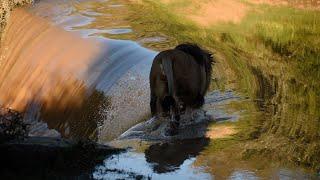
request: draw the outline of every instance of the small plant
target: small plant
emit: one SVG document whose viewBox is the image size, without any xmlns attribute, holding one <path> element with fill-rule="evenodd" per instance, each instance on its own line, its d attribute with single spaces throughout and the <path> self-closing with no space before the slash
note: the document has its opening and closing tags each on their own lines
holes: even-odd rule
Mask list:
<svg viewBox="0 0 320 180">
<path fill-rule="evenodd" d="M 5 108 L 0 108 L 0 142 L 3 142 L 14 139 L 21 139 L 27 136 L 28 132 L 28 125 L 23 122 L 23 117 L 22 113 L 15 111 L 11 109 Z"/>
</svg>

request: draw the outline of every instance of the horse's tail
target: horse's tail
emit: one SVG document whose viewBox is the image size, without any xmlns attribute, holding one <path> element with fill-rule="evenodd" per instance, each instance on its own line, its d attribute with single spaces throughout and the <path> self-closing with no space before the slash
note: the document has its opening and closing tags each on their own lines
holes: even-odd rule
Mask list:
<svg viewBox="0 0 320 180">
<path fill-rule="evenodd" d="M 168 82 L 168 92 L 169 96 L 173 96 L 174 85 L 173 80 L 173 71 L 172 60 L 166 57 L 165 56 L 162 60 L 162 62 L 163 70 Z"/>
<path fill-rule="evenodd" d="M 167 106 L 168 107 L 173 106 L 175 103 L 175 101 L 173 97 L 174 95 L 174 84 L 173 69 L 172 60 L 170 58 L 166 57 L 164 57 L 163 59 L 162 57 L 162 62 L 163 72 L 167 79 L 168 85 L 168 97 L 164 100 Z"/>
<path fill-rule="evenodd" d="M 165 75 L 167 79 L 168 87 L 168 96 L 165 97 L 163 101 L 164 104 L 163 105 L 169 110 L 170 114 L 170 129 L 169 133 L 170 135 L 174 135 L 178 133 L 179 122 L 180 118 L 179 108 L 177 108 L 177 104 L 178 105 L 174 97 L 174 84 L 173 67 L 173 63 L 171 59 L 167 57 L 163 57 L 165 58 L 162 58 L 162 68 Z"/>
</svg>

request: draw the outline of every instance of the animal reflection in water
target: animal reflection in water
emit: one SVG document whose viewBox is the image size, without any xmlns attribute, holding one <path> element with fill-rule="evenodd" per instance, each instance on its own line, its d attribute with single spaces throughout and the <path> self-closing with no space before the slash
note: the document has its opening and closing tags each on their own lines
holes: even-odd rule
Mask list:
<svg viewBox="0 0 320 180">
<path fill-rule="evenodd" d="M 195 157 L 200 154 L 209 143 L 209 139 L 205 138 L 199 138 L 195 139 L 182 140 L 170 142 L 155 144 L 151 145 L 148 149 L 145 150 L 145 156 L 146 160 L 152 167 L 154 172 L 161 173 L 165 173 L 172 172 L 178 169 L 183 164 L 185 160 Z M 174 156 L 171 155 L 174 154 Z"/>
<path fill-rule="evenodd" d="M 211 53 L 202 49 L 197 45 L 193 44 L 181 44 L 173 49 L 160 52 L 153 61 L 150 74 L 150 92 L 151 90 L 150 105 L 152 116 L 159 116 L 170 117 L 169 127 L 167 133 L 169 135 L 176 135 L 178 131 L 180 116 L 188 108 L 200 108 L 204 103 L 204 96 L 209 86 L 211 78 L 213 58 Z"/>
</svg>

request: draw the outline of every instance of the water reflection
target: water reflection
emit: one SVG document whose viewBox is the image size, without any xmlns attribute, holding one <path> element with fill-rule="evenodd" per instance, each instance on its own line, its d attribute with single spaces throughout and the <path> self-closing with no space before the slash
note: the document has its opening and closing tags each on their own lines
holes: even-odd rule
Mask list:
<svg viewBox="0 0 320 180">
<path fill-rule="evenodd" d="M 222 179 L 241 180 L 246 179 L 250 180 L 263 179 L 278 179 L 282 180 L 291 179 L 319 179 L 315 174 L 308 173 L 301 169 L 293 168 L 281 168 L 266 158 L 262 158 L 251 161 L 246 161 L 237 158 L 239 153 L 236 148 L 230 152 L 212 151 L 212 146 L 218 146 L 208 139 L 202 138 L 200 139 L 187 140 L 161 143 L 150 142 L 146 144 L 140 141 L 132 140 L 122 142 L 118 142 L 120 147 L 129 145 L 138 149 L 130 149 L 126 152 L 106 158 L 103 164 L 96 167 L 93 173 L 94 179 L 183 179 Z"/>
<path fill-rule="evenodd" d="M 138 178 L 145 179 L 211 179 L 212 177 L 210 174 L 206 173 L 204 167 L 194 167 L 193 164 L 196 159 L 195 158 L 205 147 L 209 141 L 208 139 L 196 139 L 192 140 L 188 140 L 166 143 L 154 144 L 148 147 L 145 151 L 145 153 L 141 153 L 131 150 L 127 152 L 107 158 L 104 162 L 104 165 L 98 166 L 92 176 L 97 179 L 106 179 L 110 178 L 121 179 L 134 179 Z"/>
<path fill-rule="evenodd" d="M 151 164 L 154 172 L 159 173 L 166 173 L 174 171 L 180 168 L 180 167 L 186 159 L 189 159 L 197 156 L 209 143 L 209 139 L 203 138 L 199 139 L 196 139 L 179 141 L 175 142 L 163 143 L 151 145 L 145 152 L 146 161 Z"/>
<path fill-rule="evenodd" d="M 242 179 L 251 180 L 255 180 L 260 179 L 254 174 L 256 173 L 246 170 L 241 170 L 233 172 L 229 178 L 227 179 L 236 180 L 244 180 Z"/>
</svg>

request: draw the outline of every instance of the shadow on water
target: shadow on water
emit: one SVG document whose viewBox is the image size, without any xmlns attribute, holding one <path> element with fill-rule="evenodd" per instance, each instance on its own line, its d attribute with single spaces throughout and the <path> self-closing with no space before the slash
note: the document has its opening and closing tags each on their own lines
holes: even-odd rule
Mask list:
<svg viewBox="0 0 320 180">
<path fill-rule="evenodd" d="M 182 165 L 185 160 L 196 157 L 209 143 L 209 139 L 204 138 L 202 139 L 196 139 L 179 141 L 175 142 L 171 142 L 156 144 L 152 145 L 146 149 L 144 153 L 145 153 L 146 161 L 152 165 L 154 173 L 165 173 L 172 172 L 178 169 Z"/>
<path fill-rule="evenodd" d="M 41 114 L 41 119 L 44 119 L 47 123 L 49 128 L 57 130 L 61 135 L 63 137 L 75 139 L 88 139 L 96 141 L 98 140 L 98 127 L 103 124 L 104 114 L 100 112 L 103 109 L 108 109 L 110 105 L 110 98 L 106 97 L 103 93 L 95 90 L 92 94 L 87 97 L 84 97 L 84 100 L 80 106 L 76 107 L 72 105 L 62 109 L 58 107 L 50 108 L 42 107 L 43 111 Z"/>
</svg>

